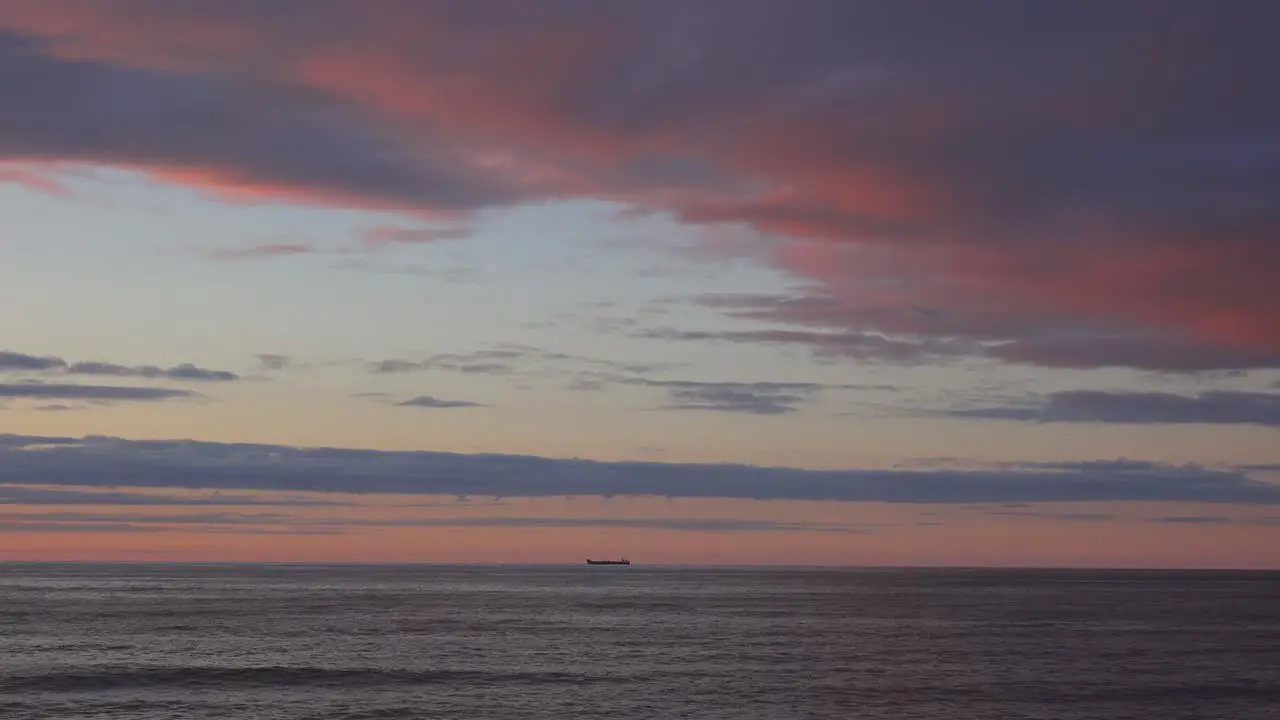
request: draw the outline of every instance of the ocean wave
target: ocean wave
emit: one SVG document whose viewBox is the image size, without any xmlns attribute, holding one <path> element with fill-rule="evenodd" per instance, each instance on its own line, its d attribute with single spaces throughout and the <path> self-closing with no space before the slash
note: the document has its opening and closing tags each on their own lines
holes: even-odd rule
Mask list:
<svg viewBox="0 0 1280 720">
<path fill-rule="evenodd" d="M 471 685 L 520 685 L 616 682 L 624 682 L 622 678 L 555 672 L 491 672 L 476 670 L 392 670 L 273 666 L 269 667 L 230 667 L 167 666 L 163 667 L 98 667 L 80 670 L 63 670 L 37 674 L 0 676 L 0 692 L 81 692 L 156 687 L 239 689 L 262 687 L 300 686 L 340 688 L 442 684 Z"/>
</svg>

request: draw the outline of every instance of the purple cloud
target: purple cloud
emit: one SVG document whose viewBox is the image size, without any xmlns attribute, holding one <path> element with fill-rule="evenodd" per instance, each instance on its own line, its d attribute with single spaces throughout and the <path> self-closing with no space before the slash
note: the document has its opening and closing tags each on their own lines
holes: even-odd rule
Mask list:
<svg viewBox="0 0 1280 720">
<path fill-rule="evenodd" d="M 0 6 L 0 85 L 6 119 L 0 161 L 106 163 L 240 196 L 397 208 L 456 219 L 472 210 L 540 200 L 605 199 L 705 226 L 739 226 L 778 239 L 769 261 L 803 282 L 804 299 L 830 303 L 820 326 L 794 306 L 762 311 L 796 342 L 840 358 L 868 347 L 888 362 L 981 346 L 987 358 L 1055 367 L 1139 367 L 1184 371 L 1276 366 L 1280 348 L 1280 204 L 1280 93 L 1271 70 L 1280 60 L 1271 29 L 1280 23 L 1277 3 L 1198 0 L 1038 3 L 992 0 L 872 3 L 813 0 L 798 11 L 782 0 L 547 1 L 513 14 L 507 2 L 385 3 L 333 0 L 293 9 L 271 3 L 2 0 Z M 873 336 L 910 343 L 876 347 Z M 189 28 L 179 44 L 166 29 Z"/>
</svg>

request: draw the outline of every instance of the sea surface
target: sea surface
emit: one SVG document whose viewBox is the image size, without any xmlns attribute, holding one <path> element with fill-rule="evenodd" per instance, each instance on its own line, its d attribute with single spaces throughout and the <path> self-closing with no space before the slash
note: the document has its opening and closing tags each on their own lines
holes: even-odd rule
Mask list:
<svg viewBox="0 0 1280 720">
<path fill-rule="evenodd" d="M 0 719 L 19 720 L 236 718 L 249 720 L 414 718 L 663 719 L 891 718 L 898 720 L 1073 720 L 1178 719 L 1280 720 L 1280 574 L 1234 572 L 852 569 L 706 569 L 610 567 L 0 564 Z"/>
</svg>

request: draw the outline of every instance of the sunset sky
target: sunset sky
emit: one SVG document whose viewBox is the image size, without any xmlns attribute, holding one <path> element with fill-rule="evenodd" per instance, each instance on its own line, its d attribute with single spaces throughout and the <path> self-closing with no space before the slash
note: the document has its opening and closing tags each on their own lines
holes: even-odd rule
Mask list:
<svg viewBox="0 0 1280 720">
<path fill-rule="evenodd" d="M 0 559 L 561 562 L 625 554 L 642 563 L 1280 567 L 1280 82 L 1280 4 L 1271 0 L 1113 0 L 1106 2 L 775 0 L 0 0 Z"/>
</svg>

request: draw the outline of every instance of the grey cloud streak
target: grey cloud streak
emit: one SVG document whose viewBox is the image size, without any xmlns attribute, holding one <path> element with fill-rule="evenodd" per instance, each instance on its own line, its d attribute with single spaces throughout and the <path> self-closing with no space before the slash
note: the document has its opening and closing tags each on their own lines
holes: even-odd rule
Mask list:
<svg viewBox="0 0 1280 720">
<path fill-rule="evenodd" d="M 661 388 L 669 393 L 669 403 L 662 409 L 677 410 L 694 410 L 763 415 L 778 415 L 789 414 L 800 410 L 802 405 L 813 400 L 822 391 L 833 387 L 815 383 L 735 382 L 711 382 L 637 379 L 622 380 L 627 384 Z"/>
<path fill-rule="evenodd" d="M 114 438 L 30 438 L 0 435 L 0 484 L 59 486 L 113 486 L 513 497 L 650 495 L 670 497 L 913 503 L 1174 501 L 1271 505 L 1280 503 L 1280 486 L 1255 480 L 1238 471 L 1131 461 L 1025 464 L 986 470 L 898 470 L 858 469 L 823 471 L 721 464 L 687 464 L 644 462 L 608 462 L 515 455 L 470 455 L 434 452 L 402 452 L 173 441 L 133 441 Z"/>
<path fill-rule="evenodd" d="M 365 245 L 374 248 L 397 244 L 425 244 L 455 240 L 462 240 L 471 237 L 474 231 L 466 226 L 444 227 L 411 227 L 387 225 L 369 229 L 362 236 Z"/>
<path fill-rule="evenodd" d="M 259 259 L 294 255 L 313 254 L 316 250 L 308 245 L 297 243 L 277 243 L 243 247 L 218 249 L 210 253 L 211 259 L 229 261 Z"/>
<path fill-rule="evenodd" d="M 1017 406 L 999 406 L 953 410 L 946 413 L 953 417 L 972 419 L 1035 421 L 1042 422 L 1085 422 L 1141 424 L 1248 424 L 1266 426 L 1280 426 L 1280 394 L 1218 391 L 1189 395 L 1152 392 L 1123 392 L 1079 390 L 1053 393 L 1040 402 Z"/>
<path fill-rule="evenodd" d="M 841 384 L 803 382 L 747 382 L 671 380 L 595 375 L 581 379 L 596 385 L 584 389 L 600 389 L 611 383 L 664 389 L 668 394 L 668 403 L 661 409 L 683 411 L 707 411 L 761 415 L 787 415 L 802 410 L 804 405 L 817 400 L 826 392 L 854 390 L 859 391 L 896 392 L 898 387 L 883 385 Z"/>
<path fill-rule="evenodd" d="M 425 395 L 415 397 L 411 399 L 396 403 L 397 406 L 404 407 L 434 409 L 451 409 L 483 407 L 483 404 L 471 401 L 453 400 L 448 400 Z"/>
<path fill-rule="evenodd" d="M 721 386 L 670 388 L 671 402 L 663 408 L 674 410 L 700 410 L 761 415 L 773 415 L 788 414 L 799 410 L 798 404 L 808 401 L 811 397 L 806 394 L 790 393 L 779 391 L 761 391 L 743 387 Z"/>
<path fill-rule="evenodd" d="M 1272 527 L 1280 529 L 1280 517 L 1237 517 L 1215 516 L 1170 516 L 1164 517 L 1149 518 L 1147 522 L 1163 524 L 1188 525 L 1218 526 L 1223 525 Z"/>
<path fill-rule="evenodd" d="M 62 404 L 49 404 L 35 407 L 34 410 L 41 412 L 73 412 L 85 409 L 84 406 L 77 406 Z"/>
<path fill-rule="evenodd" d="M 669 401 L 660 409 L 689 411 L 707 411 L 764 415 L 781 415 L 795 412 L 827 391 L 848 390 L 893 392 L 898 388 L 882 385 L 831 384 L 805 382 L 771 382 L 699 381 L 655 378 L 656 373 L 673 369 L 674 365 L 658 362 L 628 362 L 588 357 L 523 346 L 500 346 L 496 348 L 463 353 L 442 353 L 419 359 L 393 358 L 367 363 L 368 370 L 376 374 L 402 374 L 427 371 L 451 372 L 472 375 L 555 377 L 568 379 L 568 390 L 596 391 L 615 386 L 658 388 L 667 394 Z"/>
<path fill-rule="evenodd" d="M 666 362 L 628 362 L 588 357 L 522 345 L 500 345 L 494 348 L 465 352 L 440 353 L 419 359 L 391 358 L 368 363 L 368 370 L 378 374 L 390 374 L 426 371 L 441 371 L 468 374 L 506 375 L 519 373 L 545 376 L 590 374 L 596 376 L 612 373 L 611 378 L 625 375 L 647 375 L 672 367 Z"/>
<path fill-rule="evenodd" d="M 0 398 L 22 398 L 121 401 L 159 401 L 172 399 L 201 397 L 199 393 L 186 390 L 167 388 L 38 383 L 0 383 Z"/>
<path fill-rule="evenodd" d="M 1169 524 L 1195 524 L 1206 525 L 1229 524 L 1234 522 L 1232 519 L 1220 516 L 1173 516 L 1167 517 L 1152 518 L 1149 522 Z"/>
<path fill-rule="evenodd" d="M 0 486 L 0 505 L 29 505 L 52 506 L 81 505 L 202 507 L 281 506 L 295 507 L 304 506 L 342 506 L 347 504 L 338 501 L 296 497 L 276 498 L 245 494 L 221 493 L 204 497 L 195 497 L 171 494 L 116 491 L 112 492 L 65 489 L 54 489 L 46 487 Z"/>
<path fill-rule="evenodd" d="M 0 351 L 0 372 L 11 371 L 45 372 L 53 374 L 128 377 L 151 379 L 159 378 L 182 381 L 199 381 L 228 382 L 240 380 L 240 376 L 234 372 L 204 368 L 191 363 L 182 363 L 168 368 L 154 365 L 139 365 L 133 366 L 101 361 L 84 361 L 70 362 L 63 358 L 55 356 L 37 356 L 11 351 Z"/>
<path fill-rule="evenodd" d="M 0 521 L 0 532 L 7 533 L 143 533 L 164 531 L 166 528 L 128 523 L 71 523 L 52 521 Z"/>
<path fill-rule="evenodd" d="M 389 359 L 378 361 L 371 364 L 373 372 L 383 374 L 393 374 L 423 371 L 448 371 L 466 374 L 504 375 L 513 373 L 516 369 L 508 363 L 490 361 L 484 358 L 491 357 L 506 358 L 511 356 L 496 354 L 489 356 L 479 353 L 467 354 L 445 354 L 429 357 L 421 360 Z"/>
<path fill-rule="evenodd" d="M 1023 510 L 992 510 L 985 514 L 997 516 L 1038 518 L 1079 522 L 1107 522 L 1113 520 L 1115 516 L 1107 513 L 1069 512 L 1042 512 Z"/>
<path fill-rule="evenodd" d="M 146 524 L 190 524 L 213 525 L 238 524 L 273 524 L 291 518 L 285 514 L 211 513 L 196 514 L 192 513 L 146 514 L 123 512 L 73 512 L 56 511 L 31 513 L 9 512 L 0 512 L 0 522 L 23 521 L 61 522 L 125 523 Z"/>
<path fill-rule="evenodd" d="M 205 533 L 294 534 L 351 534 L 379 528 L 475 528 L 498 527 L 534 528 L 621 528 L 684 532 L 777 532 L 784 533 L 807 532 L 865 534 L 874 531 L 875 525 L 850 525 L 723 518 L 631 518 L 539 516 L 425 517 L 394 520 L 374 520 L 346 517 L 307 518 L 278 514 L 239 514 L 235 513 L 148 515 L 113 512 L 39 512 L 35 513 L 0 513 L 0 531 L 21 532 L 152 532 L 164 530 Z"/>
<path fill-rule="evenodd" d="M 280 371 L 289 368 L 292 363 L 292 358 L 286 355 L 273 353 L 258 353 L 257 357 L 261 370 L 270 371 Z"/>
<path fill-rule="evenodd" d="M 61 358 L 50 356 L 36 356 L 10 351 L 0 351 L 0 371 L 41 371 L 61 369 L 66 368 L 66 361 Z"/>
<path fill-rule="evenodd" d="M 861 534 L 869 532 L 875 526 L 826 524 L 723 518 L 604 518 L 520 516 L 495 516 L 463 518 L 424 518 L 393 522 L 374 522 L 366 524 L 384 526 L 389 525 L 415 527 L 518 527 L 527 528 L 550 527 L 586 527 L 627 528 L 706 532 L 825 532 Z"/>
<path fill-rule="evenodd" d="M 898 321 L 888 325 L 905 326 L 898 335 L 871 331 L 846 331 L 823 325 L 841 314 L 838 308 L 827 321 L 808 317 L 796 309 L 821 304 L 812 298 L 767 299 L 763 296 L 749 296 L 760 304 L 753 312 L 730 312 L 744 318 L 817 325 L 817 329 L 776 328 L 752 330 L 703 330 L 662 327 L 645 328 L 629 334 L 636 338 L 670 341 L 807 346 L 819 358 L 856 360 L 913 365 L 933 365 L 967 359 L 986 360 L 1045 367 L 1081 369 L 1109 367 L 1128 367 L 1171 373 L 1192 373 L 1220 370 L 1264 370 L 1280 368 L 1280 354 L 1217 347 L 1161 337 L 1120 337 L 1094 333 L 1081 336 L 1025 333 L 1021 336 L 956 326 L 949 335 Z M 901 307 L 885 314 L 910 314 L 911 308 Z M 722 299 L 712 307 L 733 310 Z"/>
<path fill-rule="evenodd" d="M 9 533 L 148 533 L 178 530 L 203 534 L 292 535 L 334 535 L 342 533 L 333 529 L 323 528 L 293 527 L 278 529 L 233 525 L 164 525 L 139 522 L 135 519 L 129 522 L 51 521 L 13 519 L 0 521 L 0 532 Z"/>
<path fill-rule="evenodd" d="M 203 381 L 226 382 L 239 380 L 240 376 L 234 372 L 202 368 L 190 363 L 185 363 L 167 368 L 152 366 L 125 366 L 112 363 L 98 362 L 78 362 L 67 367 L 66 374 L 114 376 L 118 377 L 159 378 L 184 381 Z"/>
</svg>

